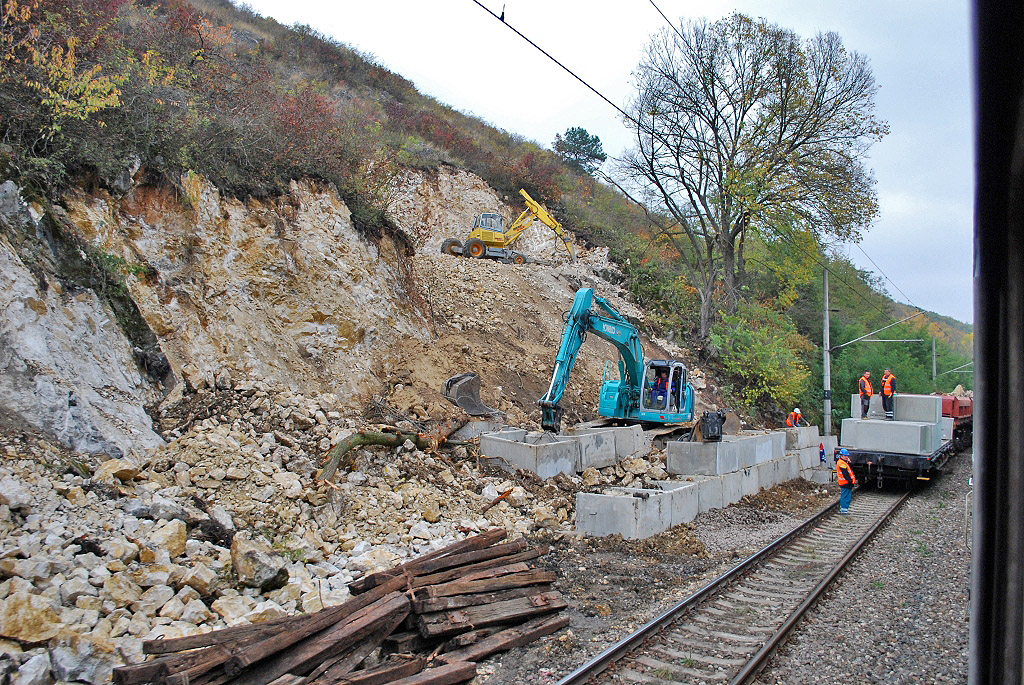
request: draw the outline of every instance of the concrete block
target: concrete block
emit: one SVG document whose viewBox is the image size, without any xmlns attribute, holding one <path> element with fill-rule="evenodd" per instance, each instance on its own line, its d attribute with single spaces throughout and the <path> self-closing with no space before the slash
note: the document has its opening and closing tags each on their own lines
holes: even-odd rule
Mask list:
<svg viewBox="0 0 1024 685">
<path fill-rule="evenodd" d="M 770 488 L 777 483 L 778 462 L 773 460 L 759 464 L 752 468 L 756 473 L 757 481 L 760 489 L 765 489 Z"/>
<path fill-rule="evenodd" d="M 885 419 L 884 411 L 882 406 L 880 394 L 874 394 L 871 398 L 869 408 L 869 413 L 867 418 L 872 419 Z M 851 417 L 859 419 L 861 415 L 860 410 L 860 394 L 853 394 L 851 397 Z"/>
<path fill-rule="evenodd" d="M 723 496 L 723 485 L 721 476 L 693 476 L 693 482 L 696 484 L 698 497 L 698 511 L 699 513 L 713 509 L 717 509 L 726 506 Z"/>
<path fill-rule="evenodd" d="M 619 534 L 628 539 L 642 539 L 671 528 L 672 513 L 671 504 L 673 493 L 658 490 L 614 488 L 603 494 L 578 492 L 576 504 L 576 530 L 585 534 L 599 536 Z"/>
<path fill-rule="evenodd" d="M 800 477 L 806 480 L 820 484 L 828 484 L 835 481 L 835 473 L 834 469 L 829 469 L 817 467 L 815 468 L 800 470 Z"/>
<path fill-rule="evenodd" d="M 743 476 L 741 472 L 734 471 L 720 475 L 722 486 L 722 502 L 723 506 L 728 506 L 737 502 L 743 497 Z"/>
<path fill-rule="evenodd" d="M 690 442 L 674 441 L 667 443 L 666 456 L 666 470 L 670 473 L 688 475 L 715 475 L 738 470 L 737 442 L 723 440 L 719 442 Z"/>
<path fill-rule="evenodd" d="M 941 422 L 942 416 L 942 396 L 903 394 L 897 393 L 894 399 L 894 417 L 896 421 L 906 421 L 936 424 Z"/>
<path fill-rule="evenodd" d="M 772 459 L 780 459 L 785 456 L 786 446 L 786 441 L 787 437 L 785 431 L 774 431 L 769 434 L 770 436 L 772 447 Z"/>
<path fill-rule="evenodd" d="M 471 440 L 485 433 L 490 433 L 502 431 L 509 431 L 510 429 L 499 422 L 480 420 L 475 420 L 468 422 L 458 430 L 453 433 L 450 437 L 457 440 Z M 523 436 L 525 436 L 526 431 L 522 430 Z M 511 429 L 514 430 L 520 430 L 522 429 Z"/>
<path fill-rule="evenodd" d="M 903 421 L 843 419 L 841 445 L 853 449 L 882 451 L 895 453 L 923 455 L 932 453 L 936 449 L 935 436 L 940 430 L 939 424 Z"/>
<path fill-rule="evenodd" d="M 942 422 L 942 440 L 945 441 L 951 440 L 953 435 L 954 421 L 953 417 L 943 417 Z"/>
<path fill-rule="evenodd" d="M 791 451 L 812 446 L 817 447 L 818 443 L 819 431 L 818 426 L 802 426 L 784 429 L 786 437 L 786 449 Z"/>
<path fill-rule="evenodd" d="M 825 453 L 825 464 L 829 466 L 834 466 L 834 454 L 839 444 L 839 436 L 831 435 L 829 436 L 822 436 L 820 442 L 824 445 Z"/>
<path fill-rule="evenodd" d="M 766 434 L 762 436 L 758 436 L 752 440 L 754 449 L 753 454 L 754 458 L 752 463 L 745 464 L 748 466 L 755 464 L 762 464 L 773 460 L 773 442 L 770 434 Z"/>
<path fill-rule="evenodd" d="M 501 458 L 516 467 L 532 471 L 542 478 L 550 478 L 560 473 L 575 474 L 577 466 L 580 462 L 580 442 L 572 438 L 564 439 L 549 433 L 535 432 L 519 435 L 520 431 L 504 431 L 481 435 L 481 456 Z"/>
<path fill-rule="evenodd" d="M 742 496 L 756 495 L 761 488 L 758 468 L 756 465 L 749 468 L 738 470 L 741 478 L 741 492 Z"/>
<path fill-rule="evenodd" d="M 600 468 L 614 465 L 617 461 L 616 454 L 616 438 L 614 432 L 601 429 L 588 429 L 590 430 L 568 431 L 565 437 L 576 439 L 579 443 L 580 462 L 576 466 L 576 471 L 581 472 L 589 467 Z"/>
<path fill-rule="evenodd" d="M 674 526 L 691 521 L 697 516 L 699 507 L 699 494 L 698 483 L 691 481 L 655 481 L 656 486 L 670 495 L 671 525 Z"/>
<path fill-rule="evenodd" d="M 798 456 L 786 456 L 781 459 L 775 460 L 776 470 L 775 483 L 783 483 L 799 477 L 801 466 Z"/>
<path fill-rule="evenodd" d="M 645 436 L 642 427 L 637 424 L 633 425 L 616 427 L 612 426 L 602 427 L 594 427 L 580 426 L 571 428 L 565 431 L 565 435 L 577 435 L 603 433 L 611 435 L 614 439 L 614 449 L 616 458 L 621 459 L 636 455 L 638 453 L 646 454 L 650 448 L 650 442 Z"/>
<path fill-rule="evenodd" d="M 815 446 L 807 447 L 801 449 L 796 452 L 801 468 L 812 468 L 818 466 L 820 463 L 820 455 L 819 448 L 816 444 Z"/>
</svg>

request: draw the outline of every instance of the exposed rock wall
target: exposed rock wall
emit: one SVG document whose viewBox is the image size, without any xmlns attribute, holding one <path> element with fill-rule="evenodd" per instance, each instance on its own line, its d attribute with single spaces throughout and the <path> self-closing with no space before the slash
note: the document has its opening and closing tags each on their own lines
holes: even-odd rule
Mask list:
<svg viewBox="0 0 1024 685">
<path fill-rule="evenodd" d="M 152 430 L 152 421 L 142 407 L 157 397 L 138 370 L 130 347 L 108 306 L 91 291 L 67 293 L 57 280 L 31 272 L 4 235 L 0 237 L 0 409 L 14 414 L 35 427 L 59 438 L 65 444 L 80 452 L 104 452 L 118 457 L 131 449 L 143 449 L 163 444 L 163 440 Z M 4 184 L 4 221 L 22 222 L 22 229 L 31 230 L 31 219 L 10 182 Z"/>
<path fill-rule="evenodd" d="M 356 406 L 359 394 L 376 389 L 372 372 L 378 353 L 402 338 L 425 336 L 422 318 L 405 290 L 406 257 L 386 236 L 376 244 L 362 237 L 353 226 L 350 212 L 334 191 L 305 183 L 292 184 L 289 195 L 269 201 L 228 199 L 201 178 L 184 177 L 185 193 L 181 196 L 172 188 L 136 187 L 119 201 L 103 194 L 67 197 L 68 217 L 91 244 L 134 263 L 143 262 L 155 270 L 154 279 L 130 279 L 131 292 L 144 318 L 157 336 L 175 374 L 195 385 L 213 384 L 218 375 L 268 380 L 303 391 L 330 391 Z"/>
</svg>

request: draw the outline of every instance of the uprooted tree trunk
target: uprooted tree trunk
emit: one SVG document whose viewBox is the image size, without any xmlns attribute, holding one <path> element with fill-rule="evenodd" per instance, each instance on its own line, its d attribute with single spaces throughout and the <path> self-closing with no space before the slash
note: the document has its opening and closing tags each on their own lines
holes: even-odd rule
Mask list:
<svg viewBox="0 0 1024 685">
<path fill-rule="evenodd" d="M 374 445 L 397 447 L 409 440 L 420 450 L 436 450 L 443 444 L 455 445 L 468 444 L 460 441 L 449 441 L 447 437 L 467 423 L 465 419 L 457 419 L 439 425 L 436 430 L 423 433 L 404 432 L 396 430 L 387 432 L 379 431 L 370 431 L 355 433 L 343 439 L 327 453 L 323 469 L 317 477 L 318 480 L 329 480 L 333 478 L 344 456 L 352 449 L 359 446 Z"/>
</svg>

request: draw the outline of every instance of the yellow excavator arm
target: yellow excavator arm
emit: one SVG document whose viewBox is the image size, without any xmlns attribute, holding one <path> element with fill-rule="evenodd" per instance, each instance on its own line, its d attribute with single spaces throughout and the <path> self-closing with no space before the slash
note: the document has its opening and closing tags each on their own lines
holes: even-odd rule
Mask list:
<svg viewBox="0 0 1024 685">
<path fill-rule="evenodd" d="M 505 234 L 505 244 L 508 246 L 513 244 L 528 227 L 532 224 L 535 219 L 549 227 L 564 243 L 569 253 L 572 262 L 576 262 L 576 257 L 571 238 L 558 221 L 540 204 L 534 200 L 525 190 L 521 189 L 520 193 L 523 197 L 527 207 L 509 227 Z"/>
</svg>

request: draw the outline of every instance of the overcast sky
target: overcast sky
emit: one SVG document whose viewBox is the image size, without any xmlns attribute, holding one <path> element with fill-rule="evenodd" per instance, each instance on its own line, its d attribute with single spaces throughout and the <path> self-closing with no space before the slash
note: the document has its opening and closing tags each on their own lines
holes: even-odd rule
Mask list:
<svg viewBox="0 0 1024 685">
<path fill-rule="evenodd" d="M 734 10 L 764 18 L 806 37 L 823 30 L 838 32 L 847 48 L 868 56 L 878 85 L 877 112 L 891 127 L 891 134 L 873 147 L 868 162 L 875 172 L 882 214 L 860 245 L 877 267 L 854 245 L 845 249 L 856 265 L 892 279 L 885 284 L 894 299 L 972 323 L 972 142 L 969 21 L 968 3 L 945 0 L 860 0 L 840 3 L 805 0 L 654 0 L 669 19 L 705 17 L 714 21 Z M 411 80 L 422 93 L 550 148 L 555 134 L 578 125 L 599 136 L 607 153 L 617 156 L 632 143 L 615 110 L 470 0 L 366 0 L 326 3 L 319 0 L 250 0 L 252 10 L 288 25 L 301 22 L 375 57 L 379 63 Z M 498 14 L 504 5 L 506 22 L 527 36 L 621 107 L 632 95 L 631 75 L 650 36 L 666 25 L 649 0 L 480 0 Z"/>
</svg>

